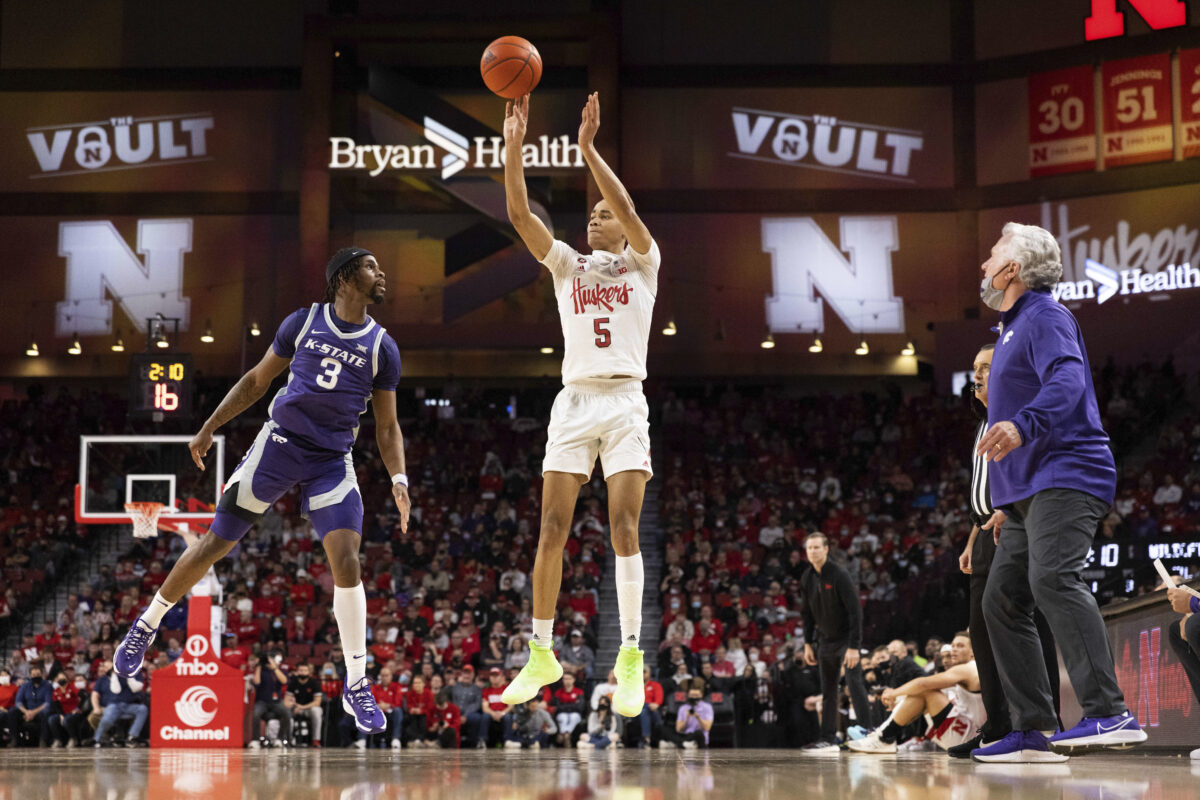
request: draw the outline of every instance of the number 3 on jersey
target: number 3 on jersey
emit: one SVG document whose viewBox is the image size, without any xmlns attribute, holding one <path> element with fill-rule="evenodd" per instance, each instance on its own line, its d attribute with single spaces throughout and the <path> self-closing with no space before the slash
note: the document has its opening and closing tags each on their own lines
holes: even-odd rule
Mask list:
<svg viewBox="0 0 1200 800">
<path fill-rule="evenodd" d="M 323 374 L 317 376 L 315 380 L 318 386 L 327 389 L 333 389 L 337 384 L 338 376 L 342 367 L 342 363 L 332 358 L 323 358 L 319 366 L 325 370 Z"/>
<path fill-rule="evenodd" d="M 608 348 L 611 344 L 611 333 L 609 329 L 602 327 L 602 324 L 609 324 L 610 318 L 604 317 L 594 319 L 594 331 L 596 335 L 595 345 L 600 348 Z"/>
</svg>

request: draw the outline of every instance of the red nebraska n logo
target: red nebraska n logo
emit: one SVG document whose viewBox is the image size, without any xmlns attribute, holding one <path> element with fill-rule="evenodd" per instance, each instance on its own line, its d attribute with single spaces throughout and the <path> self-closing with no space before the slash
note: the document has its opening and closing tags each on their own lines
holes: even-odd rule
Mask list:
<svg viewBox="0 0 1200 800">
<path fill-rule="evenodd" d="M 1132 7 L 1152 29 L 1157 30 L 1186 25 L 1187 21 L 1186 3 L 1181 0 L 1128 0 L 1128 5 Z M 1125 33 L 1125 15 L 1117 10 L 1117 0 L 1091 0 L 1091 15 L 1085 19 L 1085 39 L 1089 41 L 1120 36 Z"/>
</svg>

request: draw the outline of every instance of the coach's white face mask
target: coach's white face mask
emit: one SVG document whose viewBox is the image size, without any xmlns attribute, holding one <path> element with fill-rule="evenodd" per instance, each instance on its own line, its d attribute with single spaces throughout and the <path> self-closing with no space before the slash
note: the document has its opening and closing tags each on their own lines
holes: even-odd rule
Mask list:
<svg viewBox="0 0 1200 800">
<path fill-rule="evenodd" d="M 1007 288 L 1011 283 L 1014 278 L 1010 278 L 1004 289 L 996 289 L 993 285 L 993 280 L 1001 270 L 990 276 L 985 275 L 981 282 L 980 295 L 982 302 L 991 309 L 999 311 L 1003 303 L 1004 295 Z"/>
</svg>

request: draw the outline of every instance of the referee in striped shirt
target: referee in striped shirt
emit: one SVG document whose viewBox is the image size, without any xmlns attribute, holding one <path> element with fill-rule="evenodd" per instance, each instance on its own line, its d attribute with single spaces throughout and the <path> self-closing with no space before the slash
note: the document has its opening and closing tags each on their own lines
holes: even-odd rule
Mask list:
<svg viewBox="0 0 1200 800">
<path fill-rule="evenodd" d="M 982 699 L 987 713 L 987 721 L 976 738 L 948 750 L 951 757 L 970 758 L 973 749 L 1002 740 L 1012 729 L 1008 703 L 1004 695 L 983 612 L 983 597 L 992 560 L 997 549 L 992 530 L 981 530 L 994 513 L 991 501 L 988 462 L 975 452 L 987 428 L 988 383 L 994 344 L 986 344 L 979 350 L 973 365 L 974 377 L 972 409 L 980 419 L 972 450 L 972 473 L 969 497 L 970 514 L 973 525 L 967 544 L 959 559 L 960 569 L 970 576 L 970 613 L 969 632 L 980 679 Z M 1056 713 L 1060 710 L 1058 669 L 1054 638 L 1045 617 L 1036 608 L 1033 616 L 1039 634 Z"/>
</svg>

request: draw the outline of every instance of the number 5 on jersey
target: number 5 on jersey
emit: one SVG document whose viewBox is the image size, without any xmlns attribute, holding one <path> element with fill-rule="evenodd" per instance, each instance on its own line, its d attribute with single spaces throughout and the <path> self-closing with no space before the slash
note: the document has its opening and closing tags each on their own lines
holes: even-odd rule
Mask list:
<svg viewBox="0 0 1200 800">
<path fill-rule="evenodd" d="M 610 330 L 601 326 L 609 324 L 610 318 L 605 317 L 594 319 L 594 331 L 596 335 L 595 345 L 600 348 L 608 348 L 611 344 L 611 334 Z"/>
<path fill-rule="evenodd" d="M 337 385 L 338 377 L 342 367 L 342 363 L 332 358 L 322 358 L 319 366 L 325 370 L 323 374 L 317 376 L 315 380 L 318 386 L 327 389 L 332 389 Z"/>
</svg>

